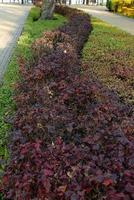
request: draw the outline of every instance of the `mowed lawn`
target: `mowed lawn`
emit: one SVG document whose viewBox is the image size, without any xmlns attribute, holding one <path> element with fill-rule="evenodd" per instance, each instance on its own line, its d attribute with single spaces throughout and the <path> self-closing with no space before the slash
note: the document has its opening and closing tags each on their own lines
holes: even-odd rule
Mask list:
<svg viewBox="0 0 134 200">
<path fill-rule="evenodd" d="M 85 73 L 87 73 L 91 76 L 92 75 L 104 85 L 118 93 L 122 102 L 126 102 L 134 105 L 134 36 L 126 33 L 102 21 L 92 17 L 93 30 L 91 35 L 90 35 L 88 40 L 83 51 L 83 62 L 87 65 Z"/>
<path fill-rule="evenodd" d="M 23 32 L 18 41 L 11 60 L 7 68 L 7 70 L 4 76 L 2 84 L 0 86 L 0 160 L 6 159 L 8 155 L 6 144 L 8 133 L 10 129 L 10 124 L 6 122 L 8 121 L 9 122 L 13 120 L 9 116 L 12 115 L 12 117 L 15 110 L 15 105 L 13 100 L 14 90 L 14 86 L 16 82 L 19 77 L 18 68 L 18 60 L 21 56 L 22 57 L 29 60 L 29 59 L 33 58 L 32 57 L 30 49 L 31 43 L 37 38 L 41 36 L 44 31 L 51 30 L 56 28 L 63 24 L 66 20 L 64 17 L 59 15 L 55 14 L 53 20 L 44 20 L 33 21 L 36 20 L 39 16 L 39 12 L 38 8 L 32 8 L 27 19 L 25 23 Z M 4 162 L 1 162 L 0 167 L 1 171 L 4 166 Z"/>
</svg>

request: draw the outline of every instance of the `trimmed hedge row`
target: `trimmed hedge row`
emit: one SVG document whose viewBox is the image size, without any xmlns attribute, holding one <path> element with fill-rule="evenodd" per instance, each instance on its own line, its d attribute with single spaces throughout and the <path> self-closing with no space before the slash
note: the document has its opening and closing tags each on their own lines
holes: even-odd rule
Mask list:
<svg viewBox="0 0 134 200">
<path fill-rule="evenodd" d="M 86 14 L 76 9 L 71 9 L 73 8 L 66 7 L 66 10 L 64 7 L 56 6 L 55 11 L 60 14 L 68 17 L 70 22 L 64 26 L 62 26 L 59 30 L 64 33 L 70 36 L 74 40 L 76 47 L 77 52 L 80 53 L 82 49 L 84 44 L 87 40 L 88 38 L 89 32 L 88 30 L 92 31 L 92 27 L 90 23 L 89 22 L 89 15 Z"/>
<path fill-rule="evenodd" d="M 83 46 L 91 29 L 90 20 L 88 16 L 74 10 L 74 26 L 71 20 L 71 16 L 72 8 L 63 7 L 57 7 L 59 13 L 69 16 L 69 22 L 58 30 L 53 32 L 47 32 L 39 39 L 34 42 L 31 48 L 34 56 L 33 61 L 27 64 L 22 59 L 20 62 L 21 81 L 17 84 L 15 97 L 17 110 L 13 122 L 13 130 L 10 137 L 10 145 L 11 159 L 6 169 L 2 182 L 2 189 L 5 199 L 9 199 L 20 200 L 25 199 L 29 200 L 33 199 L 48 200 L 83 200 L 90 199 L 95 200 L 107 199 L 111 200 L 134 199 L 134 161 L 134 139 L 132 135 L 133 127 L 133 113 L 130 107 L 119 103 L 119 99 L 115 94 L 104 88 L 97 81 L 85 76 L 80 75 L 81 66 L 79 58 L 79 48 Z M 87 23 L 83 37 L 83 30 L 78 28 Z M 79 27 L 77 20 L 81 18 L 81 24 Z M 69 33 L 69 26 L 71 31 Z"/>
</svg>

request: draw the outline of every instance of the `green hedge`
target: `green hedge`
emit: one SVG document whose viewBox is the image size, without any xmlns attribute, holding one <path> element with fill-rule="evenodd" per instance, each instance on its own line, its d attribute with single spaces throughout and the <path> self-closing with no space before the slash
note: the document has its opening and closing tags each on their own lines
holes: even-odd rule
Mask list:
<svg viewBox="0 0 134 200">
<path fill-rule="evenodd" d="M 37 7 L 33 7 L 33 9 L 32 7 L 29 15 L 30 19 L 31 17 L 33 21 L 36 21 L 40 18 L 41 14 L 41 8 Z"/>
</svg>

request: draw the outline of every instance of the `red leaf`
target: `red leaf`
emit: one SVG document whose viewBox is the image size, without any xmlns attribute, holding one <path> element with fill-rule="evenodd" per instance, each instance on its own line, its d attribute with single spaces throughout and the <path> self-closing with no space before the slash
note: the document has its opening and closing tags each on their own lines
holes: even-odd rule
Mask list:
<svg viewBox="0 0 134 200">
<path fill-rule="evenodd" d="M 103 183 L 104 186 L 108 186 L 112 184 L 114 182 L 110 179 L 108 178 L 104 180 Z"/>
<path fill-rule="evenodd" d="M 53 174 L 54 173 L 50 170 L 46 169 L 44 171 L 44 175 L 47 176 L 52 176 Z"/>
<path fill-rule="evenodd" d="M 2 182 L 3 180 L 3 184 L 7 184 L 8 182 L 8 176 L 5 175 L 4 177 L 3 175 Z"/>
<path fill-rule="evenodd" d="M 64 186 L 59 186 L 57 190 L 59 191 L 57 192 L 65 193 L 67 186 L 68 185 L 62 185 Z"/>
</svg>

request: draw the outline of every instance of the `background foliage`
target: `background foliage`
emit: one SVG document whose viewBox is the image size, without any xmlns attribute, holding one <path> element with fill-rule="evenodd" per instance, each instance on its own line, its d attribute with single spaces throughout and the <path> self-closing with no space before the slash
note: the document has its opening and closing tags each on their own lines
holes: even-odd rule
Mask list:
<svg viewBox="0 0 134 200">
<path fill-rule="evenodd" d="M 112 11 L 116 12 L 121 13 L 124 15 L 125 15 L 129 17 L 134 17 L 134 0 L 107 0 L 107 4 L 106 5 L 109 10 Z"/>
</svg>

